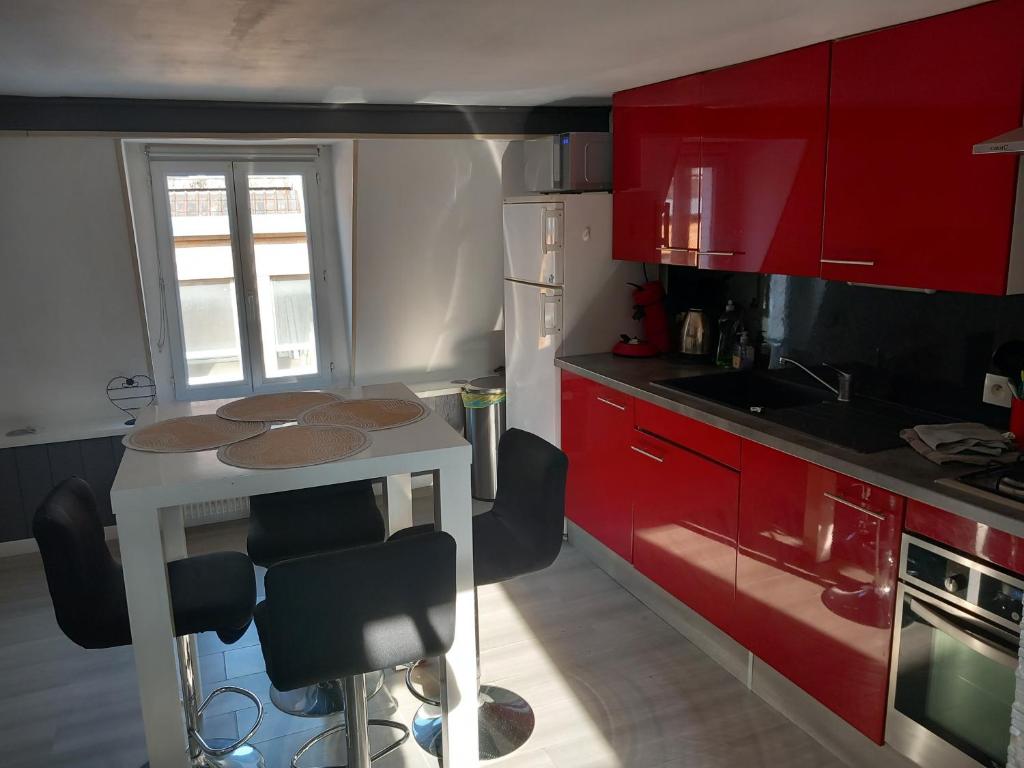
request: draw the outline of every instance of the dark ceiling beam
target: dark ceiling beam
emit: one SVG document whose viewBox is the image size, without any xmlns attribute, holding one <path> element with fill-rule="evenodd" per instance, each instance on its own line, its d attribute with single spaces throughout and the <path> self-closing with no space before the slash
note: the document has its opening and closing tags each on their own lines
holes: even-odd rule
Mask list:
<svg viewBox="0 0 1024 768">
<path fill-rule="evenodd" d="M 84 98 L 49 98 L 0 96 L 0 130 L 75 132 L 226 134 L 252 133 L 301 135 L 358 134 L 546 134 L 568 131 L 608 131 L 610 109 L 606 106 L 545 106 L 529 107 L 418 105 L 304 104 L 249 102 Z"/>
</svg>

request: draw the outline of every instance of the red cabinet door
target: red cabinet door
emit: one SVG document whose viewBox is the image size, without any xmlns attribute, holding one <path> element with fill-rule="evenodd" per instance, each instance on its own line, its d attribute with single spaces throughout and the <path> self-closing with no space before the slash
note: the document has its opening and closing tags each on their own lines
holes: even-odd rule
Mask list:
<svg viewBox="0 0 1024 768">
<path fill-rule="evenodd" d="M 1024 1 L 1001 0 L 835 42 L 833 48 L 822 274 L 826 279 L 992 294 L 1005 293 L 1018 159 L 1011 155 L 973 156 L 973 144 L 1021 125 L 1024 59 L 1020 30 L 1024 29 Z"/>
<path fill-rule="evenodd" d="M 613 97 L 613 258 L 649 262 L 685 263 L 694 258 L 697 246 L 699 210 L 700 136 L 698 121 L 700 77 L 686 77 L 616 93 Z"/>
<path fill-rule="evenodd" d="M 830 43 L 824 43 L 704 73 L 702 77 L 702 136 L 700 214 L 700 267 L 724 270 L 818 276 L 820 269 L 829 79 Z"/>
<path fill-rule="evenodd" d="M 739 473 L 684 449 L 637 431 L 631 444 L 635 469 L 633 561 L 638 570 L 702 616 L 726 632 L 732 632 L 735 589 L 736 537 L 739 491 Z"/>
<path fill-rule="evenodd" d="M 624 559 L 631 560 L 632 538 L 632 502 L 626 465 L 631 461 L 629 442 L 634 431 L 633 398 L 584 378 L 563 371 L 561 385 L 562 448 L 569 460 L 566 494 L 566 516 Z"/>
<path fill-rule="evenodd" d="M 879 744 L 883 742 L 895 592 L 904 498 L 752 442 L 744 442 L 740 497 L 735 636 L 756 655 Z"/>
</svg>

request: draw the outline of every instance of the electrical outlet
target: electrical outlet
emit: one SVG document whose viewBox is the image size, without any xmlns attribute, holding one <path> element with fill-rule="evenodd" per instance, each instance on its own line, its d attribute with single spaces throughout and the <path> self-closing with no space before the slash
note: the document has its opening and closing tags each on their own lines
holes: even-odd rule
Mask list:
<svg viewBox="0 0 1024 768">
<path fill-rule="evenodd" d="M 983 402 L 993 405 L 1011 408 L 1012 393 L 1007 378 L 996 374 L 986 374 L 983 398 Z"/>
</svg>

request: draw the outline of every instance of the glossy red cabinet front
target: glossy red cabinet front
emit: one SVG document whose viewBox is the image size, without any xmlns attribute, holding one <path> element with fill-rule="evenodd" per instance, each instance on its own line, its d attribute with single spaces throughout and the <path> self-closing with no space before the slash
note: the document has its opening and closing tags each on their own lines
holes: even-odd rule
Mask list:
<svg viewBox="0 0 1024 768">
<path fill-rule="evenodd" d="M 819 266 L 829 68 L 829 43 L 822 44 L 708 72 L 616 93 L 613 97 L 613 258 L 689 265 L 713 269 L 818 276 Z"/>
<path fill-rule="evenodd" d="M 630 561 L 632 545 L 632 488 L 627 473 L 627 467 L 632 460 L 629 446 L 634 430 L 633 398 L 589 380 L 563 371 L 561 378 L 561 402 L 562 448 L 569 460 L 566 494 L 566 516 L 621 557 Z"/>
<path fill-rule="evenodd" d="M 828 102 L 830 44 L 824 43 L 704 73 L 702 77 L 702 124 L 700 218 L 700 266 L 720 270 L 818 276 L 825 176 L 825 157 Z"/>
<path fill-rule="evenodd" d="M 634 506 L 633 563 L 639 571 L 725 632 L 732 632 L 735 591 L 736 539 L 739 493 L 739 473 L 680 447 L 638 431 L 631 443 L 635 483 Z"/>
<path fill-rule="evenodd" d="M 821 276 L 826 279 L 920 288 L 994 294 L 1005 294 L 1018 161 L 1015 155 L 972 155 L 972 145 L 1020 125 L 1024 98 L 1024 55 L 1022 51 L 1024 1 L 999 0 L 950 13 L 837 41 L 833 45 L 824 233 Z"/>
<path fill-rule="evenodd" d="M 756 655 L 873 740 L 883 742 L 900 539 L 904 512 L 904 498 L 747 440 L 743 445 L 738 545 L 735 637 Z"/>
<path fill-rule="evenodd" d="M 613 94 L 613 258 L 658 263 L 664 259 L 681 263 L 697 248 L 699 216 L 700 135 L 698 119 L 700 80 L 696 77 L 686 77 Z"/>
</svg>

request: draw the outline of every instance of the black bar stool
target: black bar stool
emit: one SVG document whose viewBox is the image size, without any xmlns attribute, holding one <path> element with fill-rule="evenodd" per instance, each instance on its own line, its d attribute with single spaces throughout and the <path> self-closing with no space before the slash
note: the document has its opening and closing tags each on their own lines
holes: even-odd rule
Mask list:
<svg viewBox="0 0 1024 768">
<path fill-rule="evenodd" d="M 262 768 L 263 756 L 248 743 L 262 722 L 263 708 L 259 697 L 247 690 L 233 686 L 218 687 L 203 701 L 199 685 L 195 633 L 214 630 L 225 644 L 237 641 L 251 624 L 256 595 L 255 578 L 251 560 L 243 553 L 225 552 L 185 558 L 167 563 L 191 762 L 197 768 Z M 39 547 L 58 625 L 68 638 L 85 649 L 99 649 L 128 645 L 132 643 L 122 568 L 108 550 L 92 490 L 84 480 L 72 476 L 51 491 L 33 517 L 33 532 Z M 216 696 L 231 693 L 247 697 L 257 708 L 255 723 L 242 739 L 205 739 L 201 733 L 204 710 Z"/>
<path fill-rule="evenodd" d="M 346 698 L 346 723 L 328 728 L 302 745 L 290 762 L 293 768 L 311 748 L 333 734 L 345 730 L 347 742 L 347 768 L 368 768 L 371 762 L 397 749 L 408 737 L 409 729 L 400 722 L 368 719 L 364 674 L 427 656 L 438 656 L 450 649 L 454 635 L 455 583 L 455 541 L 446 533 L 432 532 L 403 541 L 370 545 L 284 561 L 269 568 L 265 579 L 266 599 L 255 607 L 255 617 L 268 674 L 275 687 L 285 690 L 312 685 L 324 680 L 343 679 Z M 402 734 L 400 738 L 370 756 L 368 725 L 391 727 Z"/>
<path fill-rule="evenodd" d="M 247 550 L 254 563 L 267 568 L 284 561 L 308 555 L 382 542 L 386 539 L 386 527 L 374 495 L 372 481 L 358 481 L 261 495 L 250 498 L 250 516 L 247 543 Z M 326 680 L 294 690 L 280 690 L 276 685 L 270 688 L 270 697 L 275 707 L 288 714 L 303 717 L 323 717 L 342 712 L 344 708 L 344 691 L 340 680 Z M 371 697 L 383 687 L 384 675 L 379 671 Z"/>
<path fill-rule="evenodd" d="M 492 509 L 473 518 L 474 577 L 476 586 L 498 583 L 548 567 L 557 558 L 562 542 L 566 475 L 569 461 L 564 453 L 536 435 L 517 429 L 509 429 L 499 442 L 497 495 Z M 497 686 L 481 685 L 478 690 L 480 758 L 484 760 L 506 756 L 527 741 L 535 726 L 535 716 L 528 702 L 514 692 Z M 439 702 L 417 691 L 412 680 L 414 668 L 409 667 L 406 677 L 407 688 L 423 703 L 413 721 L 413 736 L 423 749 L 436 756 L 441 757 L 441 713 Z M 422 525 L 396 532 L 389 541 L 401 541 L 434 530 L 432 525 Z"/>
</svg>

